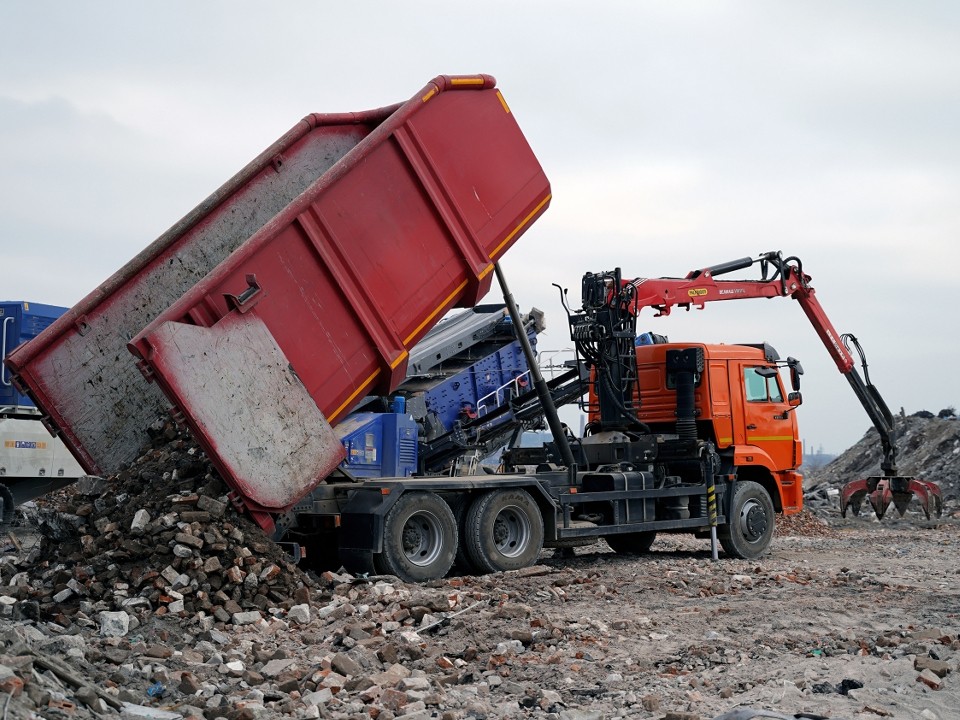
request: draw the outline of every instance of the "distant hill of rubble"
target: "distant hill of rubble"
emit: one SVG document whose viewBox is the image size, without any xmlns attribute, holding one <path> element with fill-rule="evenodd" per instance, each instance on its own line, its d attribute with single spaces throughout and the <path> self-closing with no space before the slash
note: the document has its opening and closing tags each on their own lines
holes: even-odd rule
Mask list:
<svg viewBox="0 0 960 720">
<path fill-rule="evenodd" d="M 898 416 L 896 422 L 898 457 L 897 468 L 900 475 L 910 475 L 938 483 L 942 491 L 945 511 L 960 506 L 960 419 L 946 412 L 941 412 L 942 418 L 925 411 L 908 417 Z M 808 494 L 823 493 L 825 488 L 836 489 L 848 482 L 863 477 L 879 474 L 882 454 L 879 438 L 875 429 L 870 428 L 859 441 L 825 466 L 812 470 L 805 475 L 804 484 Z"/>
</svg>

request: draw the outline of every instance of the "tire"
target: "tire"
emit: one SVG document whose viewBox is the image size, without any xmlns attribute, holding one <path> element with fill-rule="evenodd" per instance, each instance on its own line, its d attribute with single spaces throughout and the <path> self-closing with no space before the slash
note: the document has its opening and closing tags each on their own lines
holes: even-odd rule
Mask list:
<svg viewBox="0 0 960 720">
<path fill-rule="evenodd" d="M 642 555 L 648 553 L 656 537 L 656 531 L 645 531 L 640 532 L 621 534 L 608 535 L 604 537 L 607 543 L 616 554 L 623 555 Z"/>
<path fill-rule="evenodd" d="M 467 534 L 465 530 L 466 518 L 473 496 L 465 494 L 460 494 L 448 500 L 453 512 L 457 523 L 458 541 L 454 564 L 451 571 L 452 575 L 479 575 L 483 572 L 474 565 L 466 550 L 465 541 Z"/>
<path fill-rule="evenodd" d="M 495 572 L 518 569 L 535 564 L 543 547 L 543 519 L 535 502 L 527 491 L 520 489 L 503 489 L 485 493 L 475 500 L 468 510 L 464 524 L 465 534 L 463 541 L 469 560 L 480 572 Z"/>
<path fill-rule="evenodd" d="M 725 552 L 732 557 L 743 559 L 753 559 L 763 554 L 768 549 L 774 533 L 775 515 L 773 504 L 768 493 L 760 484 L 750 481 L 738 481 L 735 487 L 732 512 L 727 524 L 718 528 L 718 538 Z"/>
<path fill-rule="evenodd" d="M 374 556 L 374 567 L 385 574 L 392 574 L 407 582 L 420 582 L 442 578 L 450 569 L 454 561 L 457 545 L 457 529 L 455 517 L 446 502 L 435 493 L 417 491 L 404 493 L 386 516 L 384 522 L 383 552 Z"/>
</svg>

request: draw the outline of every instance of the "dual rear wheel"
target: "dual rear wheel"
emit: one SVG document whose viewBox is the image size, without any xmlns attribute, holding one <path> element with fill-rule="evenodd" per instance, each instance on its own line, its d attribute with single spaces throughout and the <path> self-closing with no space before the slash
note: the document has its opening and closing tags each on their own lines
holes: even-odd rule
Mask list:
<svg viewBox="0 0 960 720">
<path fill-rule="evenodd" d="M 408 582 L 419 582 L 442 577 L 448 573 L 455 562 L 465 572 L 485 573 L 522 568 L 533 564 L 539 556 L 543 543 L 543 521 L 536 503 L 527 491 L 519 488 L 506 488 L 486 492 L 459 506 L 456 514 L 447 502 L 436 493 L 417 491 L 404 493 L 387 514 L 384 521 L 383 550 L 373 558 L 377 572 L 395 575 Z"/>
</svg>

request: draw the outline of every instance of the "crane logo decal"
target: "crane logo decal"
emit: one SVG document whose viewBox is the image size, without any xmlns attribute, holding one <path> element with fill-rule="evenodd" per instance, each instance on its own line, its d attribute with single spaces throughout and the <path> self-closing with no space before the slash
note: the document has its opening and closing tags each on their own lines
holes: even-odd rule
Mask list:
<svg viewBox="0 0 960 720">
<path fill-rule="evenodd" d="M 708 295 L 708 290 L 705 288 L 694 288 L 688 290 L 688 296 L 693 297 L 700 297 Z"/>
<path fill-rule="evenodd" d="M 47 443 L 42 441 L 5 440 L 4 445 L 5 449 L 46 449 Z"/>
</svg>

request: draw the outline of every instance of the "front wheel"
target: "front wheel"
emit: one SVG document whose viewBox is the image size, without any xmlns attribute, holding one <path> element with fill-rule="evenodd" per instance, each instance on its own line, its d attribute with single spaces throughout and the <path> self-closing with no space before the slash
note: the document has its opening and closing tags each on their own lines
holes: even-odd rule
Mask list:
<svg viewBox="0 0 960 720">
<path fill-rule="evenodd" d="M 718 538 L 725 552 L 732 557 L 743 559 L 753 559 L 764 553 L 768 548 L 774 534 L 775 514 L 773 504 L 768 493 L 760 484 L 750 481 L 738 481 L 735 487 L 732 511 L 727 524 L 718 528 Z"/>
<path fill-rule="evenodd" d="M 454 561 L 457 545 L 457 525 L 453 512 L 444 500 L 434 492 L 405 492 L 387 514 L 384 521 L 383 552 L 373 557 L 374 567 L 380 572 L 394 575 L 407 582 L 419 582 L 441 578 L 449 571 Z"/>
<path fill-rule="evenodd" d="M 504 489 L 489 492 L 476 499 L 468 510 L 464 525 L 464 536 L 461 540 L 473 566 L 484 572 L 494 572 L 519 569 L 533 564 L 538 558 L 543 545 L 544 530 L 542 517 L 536 503 L 527 491 L 520 489 Z"/>
</svg>

